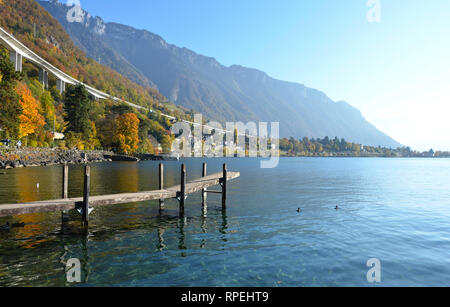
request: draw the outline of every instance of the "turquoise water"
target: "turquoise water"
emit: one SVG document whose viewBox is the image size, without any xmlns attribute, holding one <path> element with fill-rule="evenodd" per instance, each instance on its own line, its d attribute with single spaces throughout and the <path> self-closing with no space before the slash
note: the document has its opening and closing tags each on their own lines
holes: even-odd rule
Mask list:
<svg viewBox="0 0 450 307">
<path fill-rule="evenodd" d="M 277 169 L 260 169 L 258 159 L 208 159 L 208 173 L 221 171 L 222 162 L 227 161 L 229 170 L 241 172 L 241 177 L 229 183 L 228 208 L 222 212 L 220 195 L 209 194 L 207 213 L 202 212 L 201 195 L 195 194 L 187 198 L 185 218 L 179 218 L 177 201 L 169 200 L 164 211 L 160 213 L 156 202 L 111 206 L 93 210 L 88 233 L 82 230 L 77 213 L 71 212 L 72 221 L 65 225 L 61 224 L 59 213 L 25 215 L 13 218 L 1 218 L 0 223 L 25 222 L 27 226 L 0 233 L 0 286 L 74 286 L 67 282 L 63 263 L 70 258 L 79 258 L 82 265 L 82 285 L 87 286 L 374 286 L 366 280 L 368 258 L 378 258 L 381 262 L 382 286 L 444 286 L 450 283 L 450 159 L 344 159 L 284 158 Z M 7 170 L 0 177 L 0 204 L 60 197 L 61 166 Z M 158 163 L 154 162 L 94 164 L 92 168 L 92 194 L 98 194 L 156 189 Z M 70 196 L 80 196 L 82 192 L 82 167 L 70 166 Z M 167 184 L 175 184 L 179 177 L 180 163 L 165 162 Z M 202 159 L 186 159 L 188 178 L 200 177 Z M 295 212 L 301 206 L 302 214 Z M 342 209 L 333 210 L 337 204 Z"/>
</svg>

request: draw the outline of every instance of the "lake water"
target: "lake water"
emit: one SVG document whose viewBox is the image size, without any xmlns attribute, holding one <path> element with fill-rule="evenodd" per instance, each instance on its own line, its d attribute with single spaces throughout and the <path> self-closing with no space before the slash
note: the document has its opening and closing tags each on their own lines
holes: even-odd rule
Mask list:
<svg viewBox="0 0 450 307">
<path fill-rule="evenodd" d="M 0 286 L 74 286 L 66 282 L 64 262 L 71 258 L 81 259 L 83 285 L 92 286 L 374 286 L 366 280 L 368 258 L 381 260 L 382 286 L 441 286 L 450 285 L 450 159 L 431 159 L 283 158 L 276 169 L 260 169 L 258 159 L 208 159 L 208 173 L 219 172 L 224 161 L 230 171 L 241 171 L 241 178 L 229 182 L 227 210 L 222 212 L 220 195 L 208 194 L 208 212 L 203 215 L 200 194 L 192 195 L 187 199 L 185 217 L 179 219 L 177 200 L 168 200 L 164 211 L 159 213 L 157 201 L 105 207 L 93 210 L 88 232 L 83 231 L 77 212 L 71 212 L 71 222 L 62 226 L 60 213 L 36 214 L 0 219 L 0 225 L 9 222 L 25 222 L 27 226 L 0 233 Z M 5 170 L 0 175 L 0 203 L 20 202 L 58 198 L 61 192 L 61 166 Z M 107 163 L 92 165 L 92 194 L 99 194 L 141 191 L 157 188 L 157 162 Z M 70 166 L 70 197 L 82 195 L 82 166 Z M 165 162 L 166 183 L 173 186 L 179 179 L 180 162 Z M 200 177 L 203 159 L 185 160 L 189 179 Z M 302 213 L 295 212 L 300 206 Z"/>
</svg>

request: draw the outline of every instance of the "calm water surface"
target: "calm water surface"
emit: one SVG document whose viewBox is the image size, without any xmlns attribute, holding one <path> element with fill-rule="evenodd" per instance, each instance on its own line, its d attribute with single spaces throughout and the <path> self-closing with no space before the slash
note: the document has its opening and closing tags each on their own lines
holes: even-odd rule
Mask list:
<svg viewBox="0 0 450 307">
<path fill-rule="evenodd" d="M 82 285 L 95 286 L 371 286 L 366 279 L 368 258 L 379 258 L 382 263 L 382 286 L 450 286 L 450 159 L 340 159 L 282 158 L 278 169 L 261 170 L 257 159 L 208 160 L 208 172 L 219 172 L 223 161 L 227 162 L 230 170 L 241 172 L 241 177 L 229 183 L 228 208 L 225 213 L 221 209 L 220 195 L 209 194 L 207 214 L 202 213 L 201 194 L 190 195 L 187 201 L 185 218 L 179 218 L 177 201 L 168 200 L 165 210 L 160 213 L 156 202 L 111 206 L 93 210 L 88 233 L 82 230 L 77 212 L 71 212 L 71 222 L 62 226 L 60 213 L 23 215 L 13 218 L 0 218 L 0 224 L 26 222 L 26 227 L 0 233 L 0 286 L 73 286 L 66 282 L 64 263 L 71 258 L 79 258 L 82 265 Z M 61 166 L 7 170 L 0 173 L 0 204 L 56 198 L 60 196 Z M 131 192 L 156 189 L 158 163 L 154 162 L 94 164 L 92 168 L 92 194 Z M 82 167 L 70 166 L 70 197 L 82 195 Z M 179 179 L 180 162 L 165 162 L 167 185 L 176 184 Z M 186 159 L 189 180 L 200 176 L 203 159 Z M 304 210 L 300 215 L 295 211 L 300 207 Z M 333 210 L 337 204 L 341 209 Z"/>
</svg>

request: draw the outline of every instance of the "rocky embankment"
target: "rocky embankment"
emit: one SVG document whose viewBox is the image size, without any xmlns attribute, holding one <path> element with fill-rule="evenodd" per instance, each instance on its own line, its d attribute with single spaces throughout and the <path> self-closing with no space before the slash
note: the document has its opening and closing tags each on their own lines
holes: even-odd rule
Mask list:
<svg viewBox="0 0 450 307">
<path fill-rule="evenodd" d="M 113 153 L 104 151 L 89 151 L 67 150 L 56 148 L 27 148 L 15 149 L 3 147 L 0 147 L 0 169 L 25 167 L 40 166 L 44 166 L 67 163 L 70 164 L 103 162 L 112 161 L 107 157 L 114 154 Z"/>
</svg>

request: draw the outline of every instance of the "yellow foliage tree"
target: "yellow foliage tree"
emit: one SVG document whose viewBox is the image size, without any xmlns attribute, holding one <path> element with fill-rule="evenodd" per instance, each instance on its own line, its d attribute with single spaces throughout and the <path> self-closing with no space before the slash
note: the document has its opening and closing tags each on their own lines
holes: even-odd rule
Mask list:
<svg viewBox="0 0 450 307">
<path fill-rule="evenodd" d="M 138 152 L 142 154 L 154 154 L 155 152 L 152 144 L 150 140 L 148 138 L 143 140 L 141 145 L 139 147 Z"/>
<path fill-rule="evenodd" d="M 115 133 L 113 141 L 117 144 L 119 152 L 127 154 L 133 153 L 137 151 L 139 143 L 139 120 L 137 116 L 133 113 L 127 113 L 117 117 L 115 121 Z"/>
<path fill-rule="evenodd" d="M 90 130 L 89 137 L 85 142 L 85 149 L 92 150 L 96 149 L 99 145 L 100 147 L 100 142 L 98 138 L 97 137 L 97 130 L 94 122 L 92 121 L 90 121 Z"/>
<path fill-rule="evenodd" d="M 39 112 L 39 102 L 33 97 L 31 92 L 25 83 L 21 83 L 17 88 L 17 92 L 20 97 L 20 103 L 23 109 L 22 113 L 19 117 L 20 121 L 19 132 L 19 139 L 34 133 L 37 129 L 42 129 L 45 124 L 45 120 L 43 116 Z"/>
</svg>

